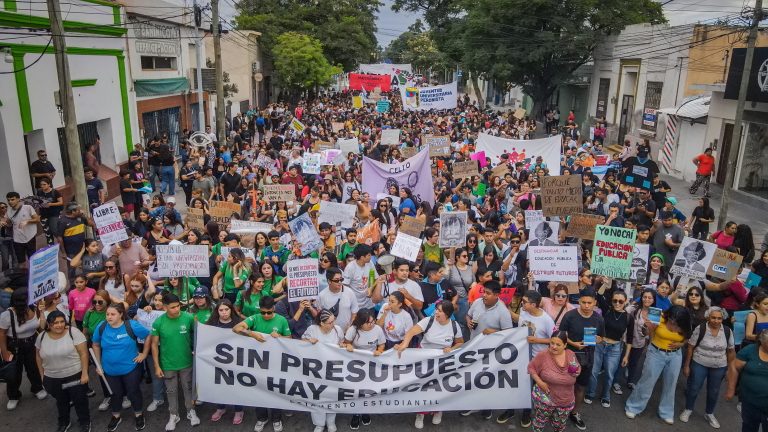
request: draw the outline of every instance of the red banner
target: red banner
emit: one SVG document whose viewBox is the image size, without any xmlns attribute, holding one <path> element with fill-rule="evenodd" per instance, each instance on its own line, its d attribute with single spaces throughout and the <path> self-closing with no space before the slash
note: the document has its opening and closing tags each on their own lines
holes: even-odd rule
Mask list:
<svg viewBox="0 0 768 432">
<path fill-rule="evenodd" d="M 367 92 L 373 91 L 376 87 L 380 88 L 382 92 L 389 92 L 391 88 L 390 75 L 383 75 L 363 74 L 349 73 L 349 88 L 353 90 L 362 90 L 363 86 Z"/>
</svg>

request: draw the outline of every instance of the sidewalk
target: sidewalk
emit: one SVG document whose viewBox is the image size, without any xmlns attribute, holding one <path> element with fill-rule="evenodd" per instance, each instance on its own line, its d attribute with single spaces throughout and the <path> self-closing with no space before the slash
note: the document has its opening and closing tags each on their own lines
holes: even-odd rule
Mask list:
<svg viewBox="0 0 768 432">
<path fill-rule="evenodd" d="M 768 231 L 768 221 L 765 217 L 765 209 L 735 199 L 732 194 L 728 214 L 728 220 L 741 224 L 747 224 L 752 228 L 757 256 L 762 249 L 763 238 Z M 677 208 L 689 217 L 698 203 L 698 199 L 704 191 L 699 189 L 699 196 L 694 196 L 689 193 L 690 183 L 677 178 L 662 174 L 661 176 L 671 187 L 672 191 L 667 194 L 678 199 Z M 719 212 L 722 194 L 722 186 L 712 182 L 710 188 L 710 206 L 714 209 L 716 221 L 719 221 Z M 710 232 L 716 231 L 717 223 L 712 223 L 710 227 Z"/>
</svg>

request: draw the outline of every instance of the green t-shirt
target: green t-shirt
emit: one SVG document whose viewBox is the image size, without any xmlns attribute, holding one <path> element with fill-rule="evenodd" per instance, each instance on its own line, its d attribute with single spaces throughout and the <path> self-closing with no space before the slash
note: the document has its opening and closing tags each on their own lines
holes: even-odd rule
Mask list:
<svg viewBox="0 0 768 432">
<path fill-rule="evenodd" d="M 291 336 L 291 333 L 287 319 L 280 315 L 275 314 L 271 320 L 264 319 L 262 315 L 257 314 L 244 319 L 249 329 L 261 333 L 270 334 L 274 331 L 283 336 Z"/>
<path fill-rule="evenodd" d="M 342 244 L 341 250 L 338 256 L 338 260 L 342 262 L 345 262 L 348 255 L 352 254 L 355 249 L 358 245 L 360 243 L 355 243 L 355 244 L 351 246 L 348 242 L 346 242 Z"/>
<path fill-rule="evenodd" d="M 93 309 L 89 309 L 85 314 L 83 321 L 83 326 L 88 332 L 89 338 L 93 335 L 99 323 L 105 320 L 106 309 L 100 312 Z"/>
<path fill-rule="evenodd" d="M 212 247 L 211 251 L 214 256 L 218 256 L 221 255 L 221 251 L 222 245 L 221 243 L 217 243 Z"/>
<path fill-rule="evenodd" d="M 240 309 L 241 313 L 247 317 L 255 315 L 259 313 L 259 305 L 262 298 L 271 294 L 267 294 L 265 290 L 255 293 L 249 290 L 248 292 L 242 290 L 238 292 L 235 304 Z M 245 301 L 244 295 L 248 295 L 248 302 Z"/>
<path fill-rule="evenodd" d="M 247 280 L 250 275 L 251 271 L 251 267 L 246 265 L 240 270 L 239 275 L 235 275 L 232 268 L 231 268 L 226 260 L 223 260 L 219 270 L 224 274 L 223 281 L 223 291 L 226 293 L 232 293 L 238 291 L 235 285 L 235 277 L 236 277 L 243 281 Z"/>
<path fill-rule="evenodd" d="M 442 265 L 444 262 L 444 256 L 442 250 L 438 245 L 432 246 L 425 242 L 423 245 L 424 255 L 423 260 L 434 262 Z"/>
<path fill-rule="evenodd" d="M 165 371 L 176 371 L 192 367 L 192 347 L 194 327 L 194 316 L 187 312 L 182 311 L 178 318 L 173 319 L 164 314 L 157 318 L 153 324 L 151 334 L 159 338 L 159 358 L 160 368 Z"/>
<path fill-rule="evenodd" d="M 272 279 L 265 279 L 264 281 L 263 292 L 267 295 L 273 295 L 273 290 L 275 285 L 276 285 L 284 279 L 282 276 L 276 275 L 275 275 L 273 279 L 274 279 L 274 283 Z"/>
<path fill-rule="evenodd" d="M 749 344 L 738 352 L 736 356 L 739 360 L 746 362 L 746 364 L 742 370 L 739 382 L 739 397 L 742 402 L 752 405 L 762 410 L 768 409 L 768 363 L 760 359 L 758 349 L 759 345 L 755 344 Z"/>
<path fill-rule="evenodd" d="M 181 286 L 178 290 L 170 285 L 168 279 L 166 279 L 162 288 L 164 292 L 168 292 L 177 295 L 182 303 L 182 308 L 187 309 L 187 303 L 191 303 L 194 291 L 200 284 L 199 280 L 194 277 L 183 277 L 181 280 Z M 181 289 L 181 287 L 186 287 L 186 289 Z"/>
<path fill-rule="evenodd" d="M 194 316 L 199 323 L 206 323 L 210 317 L 212 313 L 212 309 L 199 309 L 193 313 Z"/>
</svg>

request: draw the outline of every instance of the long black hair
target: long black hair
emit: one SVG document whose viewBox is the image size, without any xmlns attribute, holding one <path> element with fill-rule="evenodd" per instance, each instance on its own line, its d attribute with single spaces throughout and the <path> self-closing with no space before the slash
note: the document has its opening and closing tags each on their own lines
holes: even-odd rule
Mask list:
<svg viewBox="0 0 768 432">
<path fill-rule="evenodd" d="M 687 339 L 691 336 L 692 330 L 692 321 L 690 311 L 685 307 L 677 305 L 674 305 L 662 313 L 662 315 L 665 322 L 674 322 L 680 329 L 685 339 Z"/>
</svg>

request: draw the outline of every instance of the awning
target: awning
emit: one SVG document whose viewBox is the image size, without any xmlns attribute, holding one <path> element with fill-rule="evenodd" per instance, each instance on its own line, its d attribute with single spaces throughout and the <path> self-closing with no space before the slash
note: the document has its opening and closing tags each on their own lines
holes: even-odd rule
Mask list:
<svg viewBox="0 0 768 432">
<path fill-rule="evenodd" d="M 137 96 L 141 97 L 152 96 L 157 96 L 181 93 L 186 92 L 189 88 L 189 83 L 186 77 L 179 78 L 151 79 L 140 79 L 134 81 L 134 88 Z"/>
<path fill-rule="evenodd" d="M 703 96 L 699 95 L 699 96 L 692 97 L 685 100 L 679 105 L 677 107 L 665 108 L 658 110 L 659 112 L 667 114 L 695 120 L 700 118 L 707 117 L 709 109 L 711 96 L 707 95 Z"/>
</svg>

